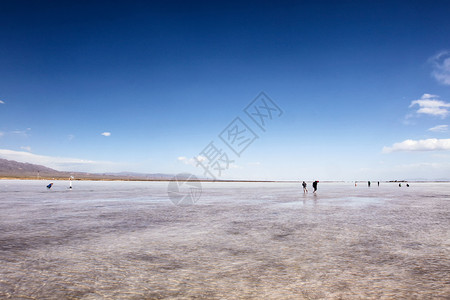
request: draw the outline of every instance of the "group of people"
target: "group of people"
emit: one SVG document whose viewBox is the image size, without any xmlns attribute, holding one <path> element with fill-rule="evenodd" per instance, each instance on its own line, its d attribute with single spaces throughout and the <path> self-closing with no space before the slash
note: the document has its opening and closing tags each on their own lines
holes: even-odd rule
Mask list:
<svg viewBox="0 0 450 300">
<path fill-rule="evenodd" d="M 313 189 L 313 193 L 316 193 L 317 189 L 317 185 L 319 181 L 314 181 L 312 184 L 314 191 Z M 307 188 L 307 184 L 304 180 L 302 183 L 304 193 L 307 193 L 308 192 Z"/>
<path fill-rule="evenodd" d="M 368 182 L 368 187 L 372 186 L 371 185 L 371 183 L 369 180 Z M 380 182 L 379 181 L 377 182 L 378 186 L 380 186 Z M 402 186 L 400 182 L 399 185 L 400 188 Z M 407 187 L 409 187 L 409 184 L 406 184 Z M 356 180 L 355 182 L 355 187 L 356 185 Z"/>
</svg>

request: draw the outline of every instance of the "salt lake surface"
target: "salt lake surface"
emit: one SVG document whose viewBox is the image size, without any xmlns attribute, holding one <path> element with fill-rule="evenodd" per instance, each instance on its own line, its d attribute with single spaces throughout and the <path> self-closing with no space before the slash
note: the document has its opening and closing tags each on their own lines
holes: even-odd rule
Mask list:
<svg viewBox="0 0 450 300">
<path fill-rule="evenodd" d="M 351 183 L 319 183 L 318 195 L 303 194 L 300 183 L 203 183 L 202 196 L 195 205 L 175 205 L 168 199 L 166 182 L 74 182 L 74 190 L 68 190 L 68 182 L 56 181 L 51 191 L 44 188 L 48 182 L 0 180 L 0 299 L 241 299 L 245 298 L 266 299 L 450 299 L 450 183 L 412 183 L 410 188 L 391 183 L 372 184 L 370 188 L 362 182 L 356 187 Z"/>
</svg>

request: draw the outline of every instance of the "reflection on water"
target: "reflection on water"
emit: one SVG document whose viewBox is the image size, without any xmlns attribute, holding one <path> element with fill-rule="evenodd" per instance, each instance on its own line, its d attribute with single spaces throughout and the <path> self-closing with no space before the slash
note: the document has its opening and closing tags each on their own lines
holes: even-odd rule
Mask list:
<svg viewBox="0 0 450 300">
<path fill-rule="evenodd" d="M 56 182 L 51 190 L 45 190 L 46 181 L 0 181 L 0 299 L 117 299 L 206 298 L 221 299 L 250 298 L 266 299 L 377 298 L 447 298 L 450 292 L 450 184 L 412 184 L 410 188 L 400 188 L 393 184 L 383 184 L 379 187 L 355 187 L 351 184 L 334 184 L 320 183 L 317 196 L 303 194 L 300 184 L 284 183 L 204 183 L 202 198 L 193 206 L 175 206 L 167 197 L 167 183 L 105 182 L 74 182 L 74 189 L 69 191 L 67 182 Z"/>
</svg>

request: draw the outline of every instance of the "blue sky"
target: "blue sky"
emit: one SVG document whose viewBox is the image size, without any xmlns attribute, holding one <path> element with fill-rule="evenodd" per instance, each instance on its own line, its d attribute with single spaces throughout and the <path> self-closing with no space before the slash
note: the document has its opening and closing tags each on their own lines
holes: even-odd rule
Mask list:
<svg viewBox="0 0 450 300">
<path fill-rule="evenodd" d="M 113 1 L 1 1 L 0 9 L 0 157 L 41 164 L 61 170 L 100 172 L 130 171 L 152 173 L 174 173 L 187 172 L 203 175 L 194 158 L 207 165 L 208 159 L 201 153 L 211 141 L 234 162 L 223 167 L 220 178 L 248 179 L 363 180 L 414 179 L 450 179 L 450 103 L 450 22 L 448 1 L 293 1 L 254 2 Z M 238 116 L 258 137 L 238 158 L 218 136 Z M 242 110 L 263 91 L 282 109 L 283 114 L 268 121 L 266 131 L 262 131 Z"/>
</svg>

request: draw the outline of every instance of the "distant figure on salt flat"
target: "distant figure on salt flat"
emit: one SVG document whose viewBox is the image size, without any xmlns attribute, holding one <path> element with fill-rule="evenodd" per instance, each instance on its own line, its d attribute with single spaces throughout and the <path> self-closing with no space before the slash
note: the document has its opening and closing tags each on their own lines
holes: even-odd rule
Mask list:
<svg viewBox="0 0 450 300">
<path fill-rule="evenodd" d="M 380 182 L 378 180 L 378 186 L 380 186 Z"/>
<path fill-rule="evenodd" d="M 399 183 L 399 187 L 401 187 L 401 183 Z"/>
<path fill-rule="evenodd" d="M 51 189 L 53 185 L 53 183 L 48 184 L 47 187 L 46 185 L 47 189 Z"/>
<path fill-rule="evenodd" d="M 307 187 L 307 185 L 305 181 L 303 181 L 302 184 L 304 193 L 307 193 L 308 192 Z"/>
<path fill-rule="evenodd" d="M 371 182 L 369 180 L 368 182 L 368 187 L 372 186 L 371 185 Z"/>
<path fill-rule="evenodd" d="M 407 187 L 409 187 L 409 184 L 406 184 Z"/>
<path fill-rule="evenodd" d="M 317 189 L 317 185 L 319 181 L 314 181 L 312 184 L 314 190 L 313 193 L 316 193 Z"/>
</svg>

